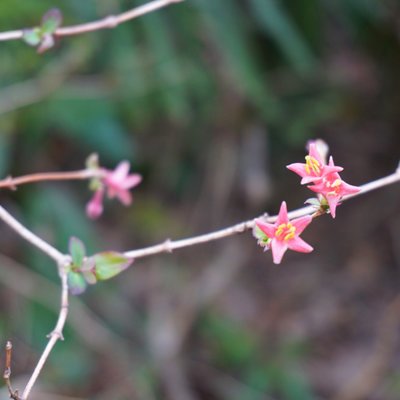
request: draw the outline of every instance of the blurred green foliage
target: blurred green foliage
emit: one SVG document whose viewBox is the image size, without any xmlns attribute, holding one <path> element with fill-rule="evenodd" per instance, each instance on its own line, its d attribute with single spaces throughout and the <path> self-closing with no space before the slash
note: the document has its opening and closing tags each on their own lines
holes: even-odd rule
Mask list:
<svg viewBox="0 0 400 400">
<path fill-rule="evenodd" d="M 248 127 L 260 126 L 268 141 L 272 162 L 266 168 L 282 167 L 290 154 L 301 154 L 305 141 L 317 135 L 339 137 L 341 132 L 329 129 L 344 122 L 350 125 L 371 115 L 371 108 L 378 120 L 393 121 L 393 132 L 398 122 L 400 47 L 398 36 L 399 7 L 396 1 L 358 0 L 187 0 L 113 29 L 60 40 L 54 49 L 40 56 L 22 41 L 0 43 L 0 173 L 4 176 L 47 170 L 81 169 L 88 154 L 98 151 L 102 165 L 113 167 L 120 159 L 128 159 L 145 178 L 134 207 L 127 209 L 114 203 L 107 204 L 106 215 L 97 225 L 85 218 L 84 205 L 90 196 L 84 183 L 42 184 L 21 188 L 5 198 L 19 218 L 64 252 L 72 234 L 83 240 L 90 254 L 109 249 L 118 250 L 192 233 L 200 226 L 214 226 L 215 222 L 209 214 L 213 198 L 197 224 L 192 214 L 204 188 L 200 184 L 209 170 L 204 167 L 218 140 L 235 141 L 235 152 L 240 155 Z M 113 392 L 107 397 L 109 387 L 135 387 L 144 399 L 164 398 L 157 365 L 153 365 L 147 330 L 150 279 L 135 268 L 110 282 L 89 289 L 83 300 L 91 309 L 88 315 L 93 319 L 78 328 L 72 323 L 66 330 L 66 341 L 56 347 L 43 378 L 52 390 L 86 398 L 133 398 Z M 268 341 L 256 330 L 215 312 L 211 304 L 198 319 L 193 335 L 211 354 L 209 363 L 233 376 L 232 390 L 208 398 L 251 400 L 270 398 L 289 400 L 307 400 L 317 398 L 299 365 L 308 359 L 309 343 L 279 341 L 274 349 L 268 348 Z M 20 354 L 16 373 L 29 371 L 43 345 L 45 336 L 53 327 L 57 311 L 27 294 L 25 300 L 8 288 L 3 297 L 4 310 L 0 310 L 0 337 L 16 337 L 16 350 L 28 348 L 30 356 Z M 1 0 L 0 5 L 0 27 L 2 31 L 39 25 L 43 13 L 55 6 L 62 11 L 65 25 L 82 23 L 124 11 L 145 1 L 76 0 L 42 1 Z M 36 250 L 22 243 L 10 246 L 4 234 L 6 253 L 46 280 L 53 290 L 48 303 L 57 304 L 57 274 L 50 261 Z M 243 195 L 234 196 L 228 195 L 235 220 L 243 217 Z M 94 320 L 104 327 L 110 336 L 93 333 L 93 344 L 85 343 L 86 325 L 96 326 Z M 122 363 L 125 376 L 121 378 L 114 363 Z M 362 136 L 354 140 L 353 150 L 362 142 Z M 398 375 L 392 384 L 398 392 Z M 197 258 L 207 263 L 201 250 Z M 247 217 L 260 211 L 250 209 Z"/>
</svg>

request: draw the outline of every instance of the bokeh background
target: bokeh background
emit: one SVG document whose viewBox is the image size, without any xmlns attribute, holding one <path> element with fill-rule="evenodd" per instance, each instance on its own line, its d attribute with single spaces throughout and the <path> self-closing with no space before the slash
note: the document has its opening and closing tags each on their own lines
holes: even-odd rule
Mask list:
<svg viewBox="0 0 400 400">
<path fill-rule="evenodd" d="M 396 0 L 188 0 L 110 30 L 63 39 L 56 48 L 40 56 L 21 41 L 0 43 L 0 172 L 3 177 L 43 171 L 63 171 L 82 168 L 89 153 L 98 152 L 102 165 L 111 168 L 124 158 L 145 177 L 130 208 L 108 201 L 103 218 L 95 222 L 86 219 L 84 208 L 91 195 L 85 182 L 42 183 L 0 193 L 2 204 L 19 219 L 64 252 L 71 235 L 82 239 L 91 253 L 106 249 L 127 250 L 207 232 L 268 212 L 276 213 L 283 198 L 291 209 L 299 207 L 310 194 L 284 165 L 303 160 L 305 143 L 311 138 L 322 137 L 328 144 L 337 164 L 345 167 L 342 177 L 355 186 L 394 172 L 398 164 L 400 144 L 400 2 Z M 327 216 L 316 220 L 303 235 L 316 249 L 309 255 L 288 252 L 281 266 L 273 266 L 269 253 L 263 253 L 249 233 L 208 244 L 139 260 L 116 279 L 91 287 L 83 296 L 72 299 L 64 342 L 57 344 L 40 378 L 33 399 L 245 400 L 398 399 L 400 395 L 400 192 L 398 184 L 361 197 L 339 207 L 335 221 Z M 54 264 L 1 223 L 0 228 L 0 341 L 13 340 L 13 384 L 22 389 L 55 323 L 59 301 L 59 282 Z M 2 31 L 37 25 L 45 11 L 54 6 L 61 8 L 66 26 L 125 11 L 145 1 L 89 0 L 0 1 L 0 27 Z"/>
</svg>

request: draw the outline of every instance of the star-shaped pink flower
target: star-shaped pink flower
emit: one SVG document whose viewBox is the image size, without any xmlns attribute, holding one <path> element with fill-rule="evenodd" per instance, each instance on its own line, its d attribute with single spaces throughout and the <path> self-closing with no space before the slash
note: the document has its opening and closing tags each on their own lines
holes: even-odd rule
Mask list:
<svg viewBox="0 0 400 400">
<path fill-rule="evenodd" d="M 271 239 L 269 245 L 272 251 L 273 261 L 276 264 L 280 264 L 284 254 L 288 249 L 299 252 L 308 253 L 314 250 L 312 247 L 298 236 L 303 232 L 303 230 L 312 222 L 312 216 L 307 216 L 301 217 L 290 221 L 288 217 L 286 203 L 283 201 L 281 205 L 278 217 L 274 224 L 267 223 L 261 220 L 256 220 L 256 226 L 260 229 Z"/>
<path fill-rule="evenodd" d="M 116 197 L 125 205 L 130 205 L 132 201 L 132 195 L 128 190 L 136 186 L 141 182 L 142 178 L 140 174 L 129 174 L 130 165 L 128 161 L 124 161 L 119 163 L 115 169 L 116 170 L 110 171 L 106 170 L 105 175 L 103 182 L 107 188 L 107 194 L 110 199 Z"/>
<path fill-rule="evenodd" d="M 349 184 L 343 181 L 340 176 L 337 172 L 333 172 L 326 175 L 318 182 L 314 185 L 308 186 L 309 189 L 315 192 L 323 195 L 328 203 L 331 215 L 335 219 L 337 205 L 338 205 L 343 197 L 350 194 L 354 194 L 359 192 L 360 188 Z M 329 165 L 333 167 L 334 165 L 332 158 L 330 158 Z"/>
<path fill-rule="evenodd" d="M 311 142 L 309 146 L 309 154 L 305 157 L 306 163 L 294 163 L 287 166 L 287 168 L 302 177 L 301 184 L 306 184 L 312 182 L 317 182 L 323 178 L 327 174 L 334 172 L 339 172 L 343 170 L 343 167 L 336 166 L 326 165 L 318 150 L 315 142 Z"/>
<path fill-rule="evenodd" d="M 96 183 L 96 190 L 92 198 L 86 206 L 86 212 L 89 217 L 93 219 L 97 218 L 103 213 L 103 200 L 106 189 L 107 191 L 107 197 L 112 198 L 116 197 L 125 205 L 130 205 L 132 201 L 132 196 L 129 190 L 138 185 L 142 179 L 141 175 L 136 173 L 132 174 L 129 174 L 130 164 L 126 160 L 118 164 L 114 171 L 101 168 L 102 175 Z"/>
</svg>

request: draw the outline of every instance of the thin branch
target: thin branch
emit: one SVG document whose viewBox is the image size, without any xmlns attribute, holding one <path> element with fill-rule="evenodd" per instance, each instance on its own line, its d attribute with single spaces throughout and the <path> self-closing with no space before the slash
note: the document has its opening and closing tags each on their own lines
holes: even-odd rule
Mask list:
<svg viewBox="0 0 400 400">
<path fill-rule="evenodd" d="M 58 264 L 62 288 L 61 295 L 61 302 L 59 316 L 55 328 L 49 335 L 49 340 L 33 372 L 22 394 L 21 400 L 27 400 L 31 391 L 53 348 L 58 340 L 63 340 L 63 329 L 67 318 L 69 302 L 68 301 L 68 290 L 67 271 L 68 263 L 65 259 Z"/>
<path fill-rule="evenodd" d="M 99 20 L 78 25 L 58 28 L 54 33 L 54 35 L 60 37 L 65 36 L 76 35 L 99 30 L 106 29 L 110 29 L 114 28 L 120 24 L 146 14 L 150 13 L 173 3 L 177 3 L 184 0 L 155 0 L 141 6 L 140 6 L 118 15 L 111 15 Z M 0 41 L 4 41 L 20 39 L 23 38 L 24 30 L 15 30 L 6 32 L 0 33 Z"/>
<path fill-rule="evenodd" d="M 161 253 L 170 253 L 174 250 L 181 248 L 195 245 L 221 239 L 227 237 L 245 232 L 245 231 L 253 229 L 255 225 L 255 218 L 217 231 L 193 237 L 175 241 L 167 240 L 160 244 L 141 249 L 128 251 L 123 254 L 130 258 L 139 258 Z M 394 173 L 387 176 L 365 184 L 360 186 L 361 190 L 357 193 L 343 197 L 342 201 L 348 200 L 357 196 L 365 194 L 371 191 L 400 181 L 400 167 Z M 289 220 L 307 215 L 312 215 L 316 213 L 316 210 L 314 206 L 307 206 L 295 210 L 288 213 Z M 277 220 L 277 215 L 273 216 L 262 215 L 268 222 L 273 223 Z"/>
<path fill-rule="evenodd" d="M 48 181 L 78 180 L 84 180 L 96 177 L 101 177 L 103 172 L 99 169 L 87 169 L 83 170 L 66 172 L 58 172 L 38 173 L 21 176 L 22 177 L 13 178 L 10 176 L 0 181 L 0 188 L 9 188 L 14 189 L 19 185 L 31 183 L 35 182 Z"/>
<path fill-rule="evenodd" d="M 14 400 L 20 400 L 20 398 L 18 395 L 18 391 L 13 389 L 11 383 L 11 369 L 12 347 L 12 343 L 8 340 L 5 347 L 6 358 L 5 365 L 5 369 L 3 375 L 4 380 L 8 389 L 10 398 Z"/>
<path fill-rule="evenodd" d="M 53 259 L 58 263 L 62 263 L 67 257 L 55 248 L 28 229 L 24 226 L 17 220 L 7 211 L 0 205 L 0 218 L 8 225 L 17 233 L 26 240 L 46 254 Z"/>
</svg>

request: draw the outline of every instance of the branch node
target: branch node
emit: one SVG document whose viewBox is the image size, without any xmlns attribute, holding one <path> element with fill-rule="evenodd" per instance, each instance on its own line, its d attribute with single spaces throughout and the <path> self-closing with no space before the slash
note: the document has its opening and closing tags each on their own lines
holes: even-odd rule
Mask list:
<svg viewBox="0 0 400 400">
<path fill-rule="evenodd" d="M 14 400 L 21 400 L 18 394 L 18 390 L 13 390 L 11 383 L 10 376 L 11 378 L 11 363 L 12 349 L 12 345 L 11 341 L 7 341 L 5 348 L 6 357 L 5 364 L 5 369 L 3 375 L 6 385 L 7 386 L 10 398 Z"/>
<path fill-rule="evenodd" d="M 57 337 L 59 340 L 64 341 L 64 337 L 62 333 L 63 332 L 61 332 L 57 330 L 54 330 L 46 336 L 48 337 L 46 338 Z"/>
<path fill-rule="evenodd" d="M 13 183 L 13 177 L 10 175 L 8 175 L 5 179 L 4 181 L 7 186 L 10 190 L 15 191 L 17 190 L 17 186 Z"/>
<path fill-rule="evenodd" d="M 106 27 L 111 29 L 116 27 L 117 25 L 118 27 L 119 22 L 117 17 L 113 15 L 109 15 L 111 16 L 107 16 L 104 20 L 104 23 Z"/>
<path fill-rule="evenodd" d="M 163 245 L 165 249 L 165 252 L 170 253 L 174 252 L 173 251 L 172 247 L 171 246 L 172 242 L 171 239 L 167 239 L 167 241 L 166 239 Z"/>
</svg>

